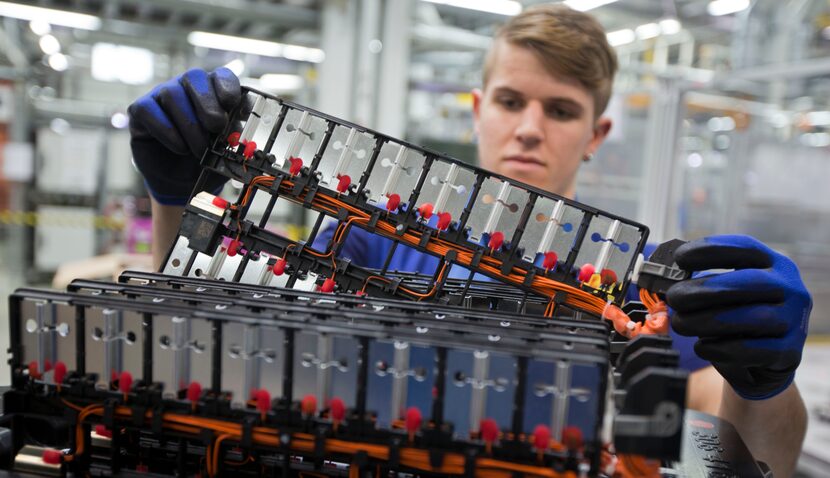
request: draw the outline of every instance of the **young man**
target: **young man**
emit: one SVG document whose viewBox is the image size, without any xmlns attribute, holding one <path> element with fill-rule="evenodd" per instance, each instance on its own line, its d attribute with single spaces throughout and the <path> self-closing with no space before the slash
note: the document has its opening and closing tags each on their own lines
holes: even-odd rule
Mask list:
<svg viewBox="0 0 830 478">
<path fill-rule="evenodd" d="M 767 462 L 778 477 L 793 473 L 806 426 L 806 411 L 792 379 L 801 356 L 812 302 L 793 263 L 755 240 L 744 236 L 718 236 L 690 242 L 679 251 L 679 264 L 688 270 L 735 269 L 731 272 L 691 280 L 673 287 L 666 298 L 676 312 L 672 319 L 673 330 L 698 340 L 676 336 L 676 343 L 691 374 L 688 401 L 690 407 L 721 416 L 735 425 L 757 459 Z M 609 100 L 617 62 L 600 25 L 588 15 L 560 6 L 544 5 L 530 8 L 511 20 L 498 32 L 485 64 L 483 88 L 473 92 L 479 159 L 481 167 L 573 199 L 576 174 L 581 162 L 591 157 L 611 130 L 611 119 L 601 116 Z M 227 120 L 226 112 L 240 100 L 238 80 L 225 68 L 209 73 L 195 69 L 154 89 L 130 106 L 133 160 L 144 175 L 154 201 L 154 242 L 157 260 L 175 235 L 184 205 L 198 174 L 198 158 L 207 146 L 209 133 L 219 133 Z M 342 252 L 362 266 L 381 267 L 391 242 L 353 228 Z M 391 269 L 433 271 L 437 259 L 400 246 Z M 332 230 L 324 231 L 316 244 L 325 244 Z"/>
</svg>

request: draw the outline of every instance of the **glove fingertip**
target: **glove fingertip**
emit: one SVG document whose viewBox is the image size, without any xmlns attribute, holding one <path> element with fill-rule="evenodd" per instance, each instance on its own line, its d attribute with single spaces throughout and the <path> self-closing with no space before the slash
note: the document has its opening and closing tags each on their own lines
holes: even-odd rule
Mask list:
<svg viewBox="0 0 830 478">
<path fill-rule="evenodd" d="M 221 79 L 236 79 L 237 77 L 228 67 L 224 66 L 214 69 L 211 73 L 217 77 Z"/>
<path fill-rule="evenodd" d="M 713 269 L 727 269 L 768 268 L 772 266 L 772 259 L 768 251 L 761 248 L 747 246 L 745 242 L 724 240 L 721 238 L 733 236 L 714 236 L 718 238 L 715 242 L 709 238 L 689 242 L 678 247 L 675 253 L 675 260 L 682 269 L 690 271 L 703 271 Z"/>
<path fill-rule="evenodd" d="M 208 74 L 211 79 L 215 89 L 217 98 L 220 104 L 226 111 L 230 111 L 240 103 L 242 97 L 241 86 L 238 77 L 229 69 L 225 67 L 219 67 Z"/>
<path fill-rule="evenodd" d="M 212 82 L 207 72 L 201 69 L 194 68 L 181 75 L 180 83 L 186 90 L 189 89 L 198 95 L 210 95 L 212 87 Z"/>
</svg>

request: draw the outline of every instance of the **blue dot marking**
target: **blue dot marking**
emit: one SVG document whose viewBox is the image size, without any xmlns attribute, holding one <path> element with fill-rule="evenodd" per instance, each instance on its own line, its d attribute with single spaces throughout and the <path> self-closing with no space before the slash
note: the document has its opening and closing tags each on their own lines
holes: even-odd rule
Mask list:
<svg viewBox="0 0 830 478">
<path fill-rule="evenodd" d="M 617 243 L 612 240 L 608 239 L 602 237 L 600 233 L 594 232 L 591 236 L 591 240 L 594 242 L 610 242 L 622 252 L 627 253 L 630 249 L 630 245 L 626 242 Z"/>
</svg>

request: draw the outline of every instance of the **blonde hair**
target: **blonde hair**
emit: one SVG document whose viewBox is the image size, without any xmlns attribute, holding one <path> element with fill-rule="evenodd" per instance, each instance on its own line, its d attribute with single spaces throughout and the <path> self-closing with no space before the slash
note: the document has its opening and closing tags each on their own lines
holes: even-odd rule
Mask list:
<svg viewBox="0 0 830 478">
<path fill-rule="evenodd" d="M 554 76 L 574 79 L 584 86 L 593 96 L 595 105 L 595 118 L 599 116 L 606 108 L 611 95 L 614 76 L 618 66 L 616 53 L 608 43 L 604 29 L 595 18 L 588 14 L 576 11 L 562 4 L 544 4 L 531 7 L 514 17 L 499 29 L 495 36 L 493 45 L 486 56 L 483 73 L 483 82 L 485 89 L 496 59 L 499 42 L 505 41 L 513 45 L 526 48 L 534 54 L 549 73 Z"/>
</svg>

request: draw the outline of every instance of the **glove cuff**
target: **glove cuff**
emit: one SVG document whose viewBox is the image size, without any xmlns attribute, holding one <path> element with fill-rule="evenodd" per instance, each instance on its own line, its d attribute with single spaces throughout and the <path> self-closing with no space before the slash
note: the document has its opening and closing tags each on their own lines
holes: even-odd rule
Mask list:
<svg viewBox="0 0 830 478">
<path fill-rule="evenodd" d="M 155 191 L 145 179 L 144 184 L 150 196 L 157 202 L 162 205 L 169 206 L 184 206 L 187 202 L 189 196 L 171 195 L 166 195 Z"/>
<path fill-rule="evenodd" d="M 778 386 L 773 389 L 768 389 L 748 391 L 744 391 L 740 390 L 734 386 L 732 386 L 733 390 L 743 399 L 755 401 L 769 399 L 783 392 L 791 385 L 794 380 L 795 372 L 793 371 L 789 373 L 789 374 Z"/>
</svg>

